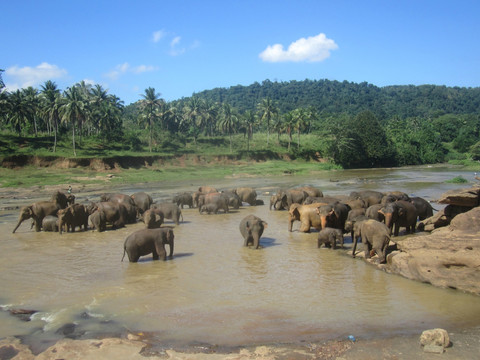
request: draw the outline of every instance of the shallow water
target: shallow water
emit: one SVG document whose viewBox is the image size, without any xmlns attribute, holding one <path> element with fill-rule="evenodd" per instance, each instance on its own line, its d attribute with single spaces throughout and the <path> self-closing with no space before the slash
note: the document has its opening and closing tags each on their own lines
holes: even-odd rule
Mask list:
<svg viewBox="0 0 480 360">
<path fill-rule="evenodd" d="M 100 233 L 90 231 L 73 233 L 35 233 L 26 222 L 12 235 L 18 211 L 3 211 L 0 215 L 0 290 L 0 304 L 5 309 L 38 309 L 31 322 L 24 322 L 4 311 L 0 311 L 0 338 L 11 335 L 22 335 L 31 342 L 59 338 L 58 330 L 68 323 L 77 324 L 72 336 L 119 333 L 125 330 L 132 331 L 154 332 L 157 338 L 166 343 L 184 345 L 196 342 L 229 346 L 273 342 L 311 341 L 343 337 L 353 334 L 357 337 L 383 336 L 415 332 L 433 327 L 452 329 L 480 325 L 480 302 L 478 297 L 452 290 L 440 289 L 380 271 L 360 260 L 344 256 L 338 251 L 316 248 L 316 232 L 308 234 L 298 233 L 298 221 L 292 233 L 287 232 L 287 212 L 268 210 L 270 193 L 281 186 L 313 185 L 322 189 L 325 195 L 349 194 L 352 190 L 373 189 L 383 191 L 400 190 L 432 201 L 447 190 L 471 186 L 448 184 L 444 181 L 459 175 L 474 182 L 472 173 L 441 167 L 410 168 L 321 172 L 311 176 L 286 176 L 278 178 L 249 178 L 191 182 L 144 184 L 122 187 L 120 191 L 129 194 L 140 190 L 149 192 L 158 201 L 169 199 L 177 192 L 194 189 L 206 184 L 226 189 L 238 186 L 254 186 L 266 205 L 253 207 L 245 206 L 228 214 L 200 215 L 197 209 L 183 209 L 184 222 L 178 226 L 167 222 L 176 232 L 174 260 L 152 261 L 148 255 L 136 264 L 121 262 L 124 239 L 132 232 L 144 227 L 143 223 L 132 224 L 122 229 Z M 239 221 L 252 212 L 269 224 L 261 240 L 262 249 L 254 250 L 242 247 L 243 241 L 238 228 Z M 99 194 L 79 191 L 76 195 L 79 202 L 96 198 Z M 28 205 L 32 200 L 8 200 L 9 205 Z M 432 204 L 438 209 L 443 206 Z"/>
</svg>

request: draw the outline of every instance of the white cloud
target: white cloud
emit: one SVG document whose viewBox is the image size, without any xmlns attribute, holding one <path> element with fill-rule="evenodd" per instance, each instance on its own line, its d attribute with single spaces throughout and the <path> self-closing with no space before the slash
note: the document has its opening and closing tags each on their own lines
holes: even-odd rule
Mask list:
<svg viewBox="0 0 480 360">
<path fill-rule="evenodd" d="M 181 55 L 181 54 L 185 53 L 186 49 L 182 47 L 179 47 L 180 41 L 181 41 L 181 37 L 176 35 L 170 43 L 170 52 L 169 50 L 170 55 L 175 56 Z"/>
<path fill-rule="evenodd" d="M 161 39 L 165 37 L 166 33 L 164 30 L 160 30 L 153 32 L 152 37 L 152 41 L 155 43 L 159 42 Z"/>
<path fill-rule="evenodd" d="M 104 75 L 108 78 L 112 80 L 116 80 L 122 75 L 128 72 L 131 73 L 138 74 L 146 72 L 156 71 L 158 68 L 154 66 L 150 65 L 141 65 L 134 67 L 133 67 L 127 62 L 125 62 L 125 63 L 117 65 L 114 69 Z"/>
<path fill-rule="evenodd" d="M 301 38 L 290 44 L 287 50 L 284 49 L 283 45 L 279 44 L 270 45 L 262 52 L 258 55 L 264 62 L 299 62 L 303 61 L 312 62 L 317 62 L 322 61 L 329 57 L 332 50 L 338 49 L 338 45 L 332 39 L 328 39 L 324 33 L 321 33 L 315 36 L 306 38 Z"/>
<path fill-rule="evenodd" d="M 44 62 L 35 67 L 31 67 L 27 66 L 23 67 L 14 66 L 10 67 L 5 70 L 5 82 L 6 88 L 10 91 L 23 88 L 26 88 L 30 86 L 36 87 L 42 84 L 46 81 L 51 80 L 65 78 L 68 74 L 67 70 L 61 68 L 56 65 L 49 64 L 49 63 Z"/>
</svg>

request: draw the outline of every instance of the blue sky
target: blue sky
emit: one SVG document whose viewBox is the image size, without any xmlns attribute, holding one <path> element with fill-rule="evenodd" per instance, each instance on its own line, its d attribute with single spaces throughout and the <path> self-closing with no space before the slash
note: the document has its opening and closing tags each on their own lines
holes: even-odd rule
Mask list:
<svg viewBox="0 0 480 360">
<path fill-rule="evenodd" d="M 327 79 L 360 83 L 364 81 L 378 86 L 431 84 L 466 87 L 480 87 L 480 1 L 407 0 L 349 1 L 218 0 L 136 1 L 89 1 L 16 0 L 2 2 L 2 40 L 0 44 L 0 68 L 5 70 L 2 77 L 9 90 L 33 86 L 38 88 L 48 80 L 52 80 L 63 90 L 83 80 L 92 84 L 99 84 L 122 99 L 127 105 L 140 99 L 146 88 L 153 87 L 168 101 L 190 96 L 195 92 L 221 87 L 248 85 L 265 80 L 278 81 Z"/>
</svg>

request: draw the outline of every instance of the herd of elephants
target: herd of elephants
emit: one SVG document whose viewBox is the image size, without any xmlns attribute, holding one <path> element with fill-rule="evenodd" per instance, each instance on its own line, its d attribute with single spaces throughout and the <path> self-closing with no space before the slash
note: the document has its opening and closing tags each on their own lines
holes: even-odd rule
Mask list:
<svg viewBox="0 0 480 360">
<path fill-rule="evenodd" d="M 154 260 L 168 258 L 164 245 L 169 245 L 169 258 L 173 257 L 174 245 L 174 232 L 172 227 L 161 226 L 166 218 L 178 225 L 183 221 L 182 211 L 183 207 L 198 208 L 200 213 L 209 214 L 228 213 L 231 208 L 237 209 L 246 202 L 251 206 L 264 205 L 264 201 L 257 199 L 256 189 L 249 187 L 238 188 L 227 191 L 221 191 L 209 186 L 200 186 L 196 192 L 185 192 L 174 196 L 171 202 L 155 203 L 150 195 L 145 192 L 138 192 L 131 195 L 116 193 L 102 194 L 99 202 L 90 202 L 86 204 L 75 203 L 74 194 L 56 191 L 48 201 L 38 201 L 21 209 L 18 221 L 13 231 L 14 233 L 23 221 L 31 218 L 36 231 L 69 231 L 74 232 L 76 227 L 86 230 L 90 228 L 100 232 L 106 230 L 107 225 L 113 229 L 142 220 L 146 228 L 131 233 L 125 240 L 123 257 L 127 254 L 130 262 L 137 262 L 141 256 L 152 254 Z M 386 193 L 370 190 L 352 192 L 348 195 L 333 197 L 324 196 L 320 189 L 310 186 L 302 186 L 288 189 L 280 189 L 270 197 L 270 211 L 288 210 L 288 230 L 292 231 L 293 223 L 299 220 L 301 224 L 299 231 L 309 233 L 312 227 L 318 230 L 318 247 L 324 245 L 335 249 L 337 242 L 343 247 L 344 234 L 350 233 L 353 240 L 352 256 L 355 257 L 357 242 L 360 238 L 363 244 L 366 258 L 378 255 L 377 261 L 383 263 L 386 259 L 386 251 L 392 235 L 398 236 L 400 227 L 406 228 L 406 233 L 415 232 L 417 220 L 423 220 L 433 215 L 433 209 L 429 202 L 419 197 L 409 197 L 406 193 L 395 191 Z M 251 246 L 257 250 L 260 246 L 260 239 L 267 225 L 265 221 L 251 214 L 243 218 L 239 225 L 240 232 L 244 239 L 244 246 Z"/>
</svg>

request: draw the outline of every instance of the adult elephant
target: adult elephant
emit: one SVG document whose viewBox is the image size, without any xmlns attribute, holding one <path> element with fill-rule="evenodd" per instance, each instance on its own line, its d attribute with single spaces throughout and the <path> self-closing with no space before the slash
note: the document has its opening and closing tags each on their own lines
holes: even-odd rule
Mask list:
<svg viewBox="0 0 480 360">
<path fill-rule="evenodd" d="M 204 194 L 200 196 L 198 202 L 199 211 L 200 213 L 203 206 L 203 205 L 208 204 L 214 204 L 217 208 L 218 209 L 222 209 L 225 213 L 229 213 L 228 197 L 221 193 L 216 192 L 218 193 L 212 193 Z"/>
<path fill-rule="evenodd" d="M 376 204 L 369 206 L 366 210 L 365 214 L 368 218 L 383 222 L 384 222 L 385 218 L 385 216 L 380 211 L 383 206 L 382 204 Z"/>
<path fill-rule="evenodd" d="M 183 222 L 183 216 L 180 207 L 173 203 L 160 203 L 156 204 L 152 204 L 151 209 L 156 209 L 163 213 L 164 219 L 168 219 L 173 220 L 176 225 L 180 225 L 180 218 L 181 216 Z"/>
<path fill-rule="evenodd" d="M 382 199 L 381 203 L 382 205 L 386 205 L 387 203 L 394 202 L 399 200 L 410 201 L 410 197 L 406 193 L 399 191 L 390 191 L 385 194 Z"/>
<path fill-rule="evenodd" d="M 122 262 L 126 252 L 130 262 L 137 262 L 141 256 L 152 254 L 153 260 L 166 260 L 166 254 L 165 245 L 169 245 L 170 250 L 169 257 L 173 259 L 174 245 L 174 233 L 172 229 L 168 228 L 157 228 L 153 229 L 142 229 L 134 232 L 127 237 L 124 243 L 124 253 L 122 258 Z"/>
<path fill-rule="evenodd" d="M 288 231 L 292 231 L 294 221 L 300 221 L 301 223 L 299 231 L 302 232 L 310 232 L 310 228 L 313 227 L 317 229 L 317 230 L 321 230 L 322 228 L 320 217 L 317 212 L 318 207 L 327 204 L 321 203 L 317 203 L 305 205 L 301 205 L 296 203 L 290 207 L 289 212 L 289 218 Z"/>
<path fill-rule="evenodd" d="M 379 263 L 384 263 L 386 259 L 386 250 L 390 240 L 390 229 L 384 224 L 373 219 L 369 219 L 359 223 L 355 230 L 355 237 L 352 255 L 354 258 L 358 238 L 361 237 L 364 248 L 365 256 L 366 259 L 370 258 L 373 252 L 377 254 L 378 256 Z"/>
<path fill-rule="evenodd" d="M 52 232 L 58 232 L 59 230 L 59 226 L 58 217 L 53 215 L 49 215 L 45 217 L 44 217 L 42 221 L 42 229 L 43 231 Z"/>
<path fill-rule="evenodd" d="M 41 231 L 42 226 L 42 222 L 45 217 L 49 215 L 57 215 L 57 211 L 61 209 L 60 205 L 56 202 L 50 201 L 41 201 L 31 204 L 33 205 L 22 207 L 19 216 L 18 221 L 12 233 L 16 233 L 15 232 L 23 221 L 32 218 L 34 223 L 35 229 L 37 232 Z"/>
<path fill-rule="evenodd" d="M 273 210 L 285 210 L 287 209 L 286 205 L 286 201 L 284 204 L 282 201 L 283 192 L 278 192 L 275 194 L 271 195 L 270 200 L 270 209 L 271 211 L 273 207 Z"/>
<path fill-rule="evenodd" d="M 159 228 L 162 224 L 164 221 L 164 216 L 163 212 L 157 209 L 147 209 L 143 214 L 142 219 L 147 229 Z"/>
<path fill-rule="evenodd" d="M 228 204 L 229 208 L 238 209 L 242 205 L 242 201 L 240 197 L 235 193 L 231 191 L 225 191 L 221 193 L 228 198 Z"/>
<path fill-rule="evenodd" d="M 429 217 L 433 216 L 433 208 L 430 203 L 426 200 L 420 197 L 411 197 L 410 200 L 415 207 L 417 211 L 418 219 L 420 220 L 424 220 Z"/>
<path fill-rule="evenodd" d="M 126 210 L 127 214 L 125 221 L 128 224 L 136 223 L 137 219 L 137 208 L 133 199 L 129 195 L 118 193 L 111 193 L 107 194 L 101 194 L 101 202 L 116 202 L 120 204 L 123 204 Z"/>
<path fill-rule="evenodd" d="M 137 217 L 140 217 L 146 210 L 150 209 L 150 207 L 153 202 L 153 200 L 150 195 L 145 192 L 136 192 L 130 196 L 133 201 L 135 206 L 136 206 L 137 212 Z"/>
<path fill-rule="evenodd" d="M 248 215 L 242 219 L 239 225 L 239 229 L 244 239 L 244 246 L 248 246 L 251 244 L 257 250 L 260 246 L 260 239 L 264 231 L 268 226 L 268 224 L 260 218 L 254 215 Z"/>
<path fill-rule="evenodd" d="M 319 189 L 312 186 L 301 186 L 293 189 L 296 190 L 304 191 L 311 197 L 322 197 L 324 196 L 322 191 Z"/>
<path fill-rule="evenodd" d="M 215 188 L 210 186 L 201 186 L 198 188 L 198 192 L 205 194 L 208 193 L 215 193 L 219 191 Z"/>
<path fill-rule="evenodd" d="M 347 218 L 345 222 L 344 228 L 345 232 L 349 232 L 351 233 L 352 241 L 354 236 L 353 231 L 353 227 L 355 223 L 358 219 L 363 219 L 367 217 L 365 215 L 366 211 L 364 208 L 357 208 L 355 209 L 351 209 L 348 213 Z"/>
<path fill-rule="evenodd" d="M 328 204 L 317 207 L 317 212 L 320 218 L 321 224 L 322 229 L 329 227 L 335 228 L 344 231 L 346 221 L 348 214 L 351 209 L 347 204 L 337 202 L 332 204 Z"/>
<path fill-rule="evenodd" d="M 237 194 L 242 202 L 246 202 L 247 203 L 251 206 L 255 206 L 256 204 L 257 193 L 256 190 L 250 187 L 242 187 L 231 190 L 233 193 Z"/>
<path fill-rule="evenodd" d="M 365 201 L 367 207 L 368 207 L 375 204 L 380 204 L 384 195 L 382 192 L 371 190 L 365 190 L 363 191 L 355 191 L 351 192 L 349 196 L 351 200 L 357 199 L 361 199 Z"/>
<path fill-rule="evenodd" d="M 53 194 L 51 198 L 51 201 L 59 204 L 60 208 L 64 209 L 64 208 L 75 203 L 75 196 L 72 194 L 66 194 L 63 192 L 58 190 L 53 193 Z"/>
<path fill-rule="evenodd" d="M 188 192 L 183 192 L 185 193 L 175 195 L 172 200 L 172 203 L 176 203 L 182 210 L 184 206 L 189 206 L 187 207 L 192 208 L 194 207 L 194 203 L 192 194 Z"/>
<path fill-rule="evenodd" d="M 64 209 L 61 209 L 58 211 L 59 231 L 61 235 L 64 227 L 67 232 L 69 231 L 74 232 L 77 226 L 81 229 L 83 225 L 84 231 L 88 230 L 88 220 L 89 214 L 85 206 L 81 204 L 73 204 Z"/>
<path fill-rule="evenodd" d="M 400 227 L 405 227 L 407 232 L 414 233 L 416 225 L 417 217 L 417 211 L 415 207 L 410 201 L 399 200 L 394 202 L 388 203 L 378 211 L 385 216 L 385 222 L 386 226 L 390 229 L 390 235 L 392 232 L 392 227 L 394 230 L 394 236 L 398 236 Z"/>
<path fill-rule="evenodd" d="M 124 204 L 110 201 L 102 202 L 92 203 L 87 206 L 87 213 L 92 214 L 97 210 L 102 210 L 105 214 L 106 223 L 112 225 L 112 228 L 119 228 L 124 227 L 127 222 L 128 213 L 126 208 Z"/>
<path fill-rule="evenodd" d="M 98 231 L 98 232 L 102 232 L 106 230 L 107 218 L 105 212 L 101 209 L 96 209 L 89 217 L 89 221 L 92 226 L 92 228 Z"/>
</svg>

